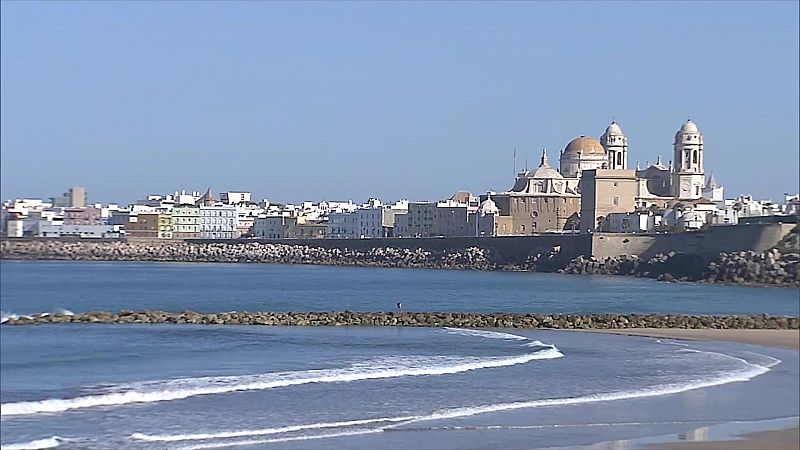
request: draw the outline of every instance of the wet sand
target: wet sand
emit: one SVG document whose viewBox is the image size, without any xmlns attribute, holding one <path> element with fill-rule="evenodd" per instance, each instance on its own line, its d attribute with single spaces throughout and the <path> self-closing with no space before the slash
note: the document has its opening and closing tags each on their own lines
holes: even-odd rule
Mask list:
<svg viewBox="0 0 800 450">
<path fill-rule="evenodd" d="M 800 330 L 694 329 L 656 329 L 586 330 L 590 332 L 608 333 L 635 336 L 655 337 L 675 339 L 728 341 L 759 345 L 787 348 L 800 350 Z M 742 435 L 741 439 L 722 441 L 696 442 L 675 442 L 649 445 L 645 448 L 656 450 L 795 450 L 800 449 L 800 428 L 794 427 L 788 429 L 767 431 Z"/>
<path fill-rule="evenodd" d="M 656 450 L 797 450 L 800 446 L 800 430 L 797 426 L 793 428 L 782 430 L 774 430 L 742 435 L 742 439 L 725 441 L 697 442 L 679 442 L 651 445 L 646 448 Z"/>
<path fill-rule="evenodd" d="M 676 329 L 643 328 L 639 329 L 584 330 L 588 332 L 610 333 L 635 336 L 658 337 L 676 339 L 728 341 L 759 345 L 788 348 L 800 350 L 800 330 L 768 330 L 760 329 L 756 330 L 746 329 Z"/>
</svg>

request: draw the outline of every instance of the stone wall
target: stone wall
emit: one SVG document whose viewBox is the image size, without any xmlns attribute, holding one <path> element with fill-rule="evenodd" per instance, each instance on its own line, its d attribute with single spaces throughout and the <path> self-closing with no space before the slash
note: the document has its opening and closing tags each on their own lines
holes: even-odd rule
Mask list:
<svg viewBox="0 0 800 450">
<path fill-rule="evenodd" d="M 735 226 L 720 226 L 691 232 L 643 235 L 639 234 L 599 233 L 593 236 L 591 253 L 585 253 L 601 259 L 626 255 L 636 255 L 642 258 L 650 258 L 660 253 L 665 254 L 672 252 L 699 255 L 717 255 L 724 252 L 752 251 L 761 252 L 774 247 L 795 228 L 795 224 L 758 224 Z"/>
<path fill-rule="evenodd" d="M 300 326 L 392 326 L 482 328 L 486 327 L 556 329 L 616 329 L 639 328 L 746 329 L 800 329 L 800 317 L 752 316 L 706 316 L 654 314 L 650 315 L 625 314 L 561 315 L 501 313 L 401 312 L 230 312 L 204 314 L 190 311 L 178 312 L 122 310 L 118 313 L 95 311 L 77 315 L 47 314 L 9 318 L 3 325 L 60 324 L 67 323 L 90 324 L 172 324 L 227 325 Z"/>
<path fill-rule="evenodd" d="M 777 248 L 762 252 L 743 252 L 721 253 L 714 256 L 679 253 L 659 254 L 647 259 L 633 256 L 599 258 L 579 256 L 558 272 L 570 274 L 617 275 L 628 275 L 653 278 L 664 281 L 689 281 L 713 283 L 800 287 L 800 254 L 796 253 L 782 254 Z"/>
<path fill-rule="evenodd" d="M 676 247 L 695 249 L 687 252 L 672 251 L 641 257 L 634 250 L 646 255 L 654 248 L 663 247 L 654 236 L 610 235 L 508 237 L 500 238 L 402 239 L 279 241 L 179 241 L 8 239 L 0 241 L 0 259 L 119 261 L 152 261 L 309 264 L 353 266 L 428 268 L 483 270 L 510 270 L 605 275 L 631 275 L 669 281 L 689 281 L 786 286 L 800 286 L 800 228 L 786 234 L 783 225 L 769 224 L 746 227 L 725 227 L 704 232 L 669 235 Z M 619 256 L 615 250 L 608 257 L 584 256 L 592 239 L 597 242 L 618 241 L 614 246 L 633 252 Z M 715 253 L 709 250 L 721 246 L 723 241 L 727 247 L 756 246 L 760 248 L 769 243 L 779 247 L 766 251 L 740 251 Z M 681 245 L 677 243 L 679 239 L 689 242 Z M 694 239 L 707 244 L 695 244 Z"/>
</svg>

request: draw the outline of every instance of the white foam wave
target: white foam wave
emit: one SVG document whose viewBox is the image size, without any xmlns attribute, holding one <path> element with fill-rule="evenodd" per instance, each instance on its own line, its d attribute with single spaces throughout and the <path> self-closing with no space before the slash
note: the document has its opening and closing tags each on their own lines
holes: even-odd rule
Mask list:
<svg viewBox="0 0 800 450">
<path fill-rule="evenodd" d="M 714 352 L 701 352 L 713 357 L 729 359 L 741 365 L 742 369 L 731 373 L 719 374 L 710 378 L 656 386 L 635 390 L 595 394 L 576 397 L 555 398 L 530 401 L 445 409 L 426 415 L 357 420 L 345 422 L 314 424 L 256 430 L 243 430 L 210 434 L 158 435 L 131 435 L 135 439 L 161 441 L 208 440 L 286 433 L 325 428 L 340 428 L 378 425 L 373 428 L 348 430 L 326 434 L 309 434 L 296 436 L 236 441 L 208 442 L 182 448 L 188 450 L 255 445 L 296 440 L 319 439 L 396 430 L 399 426 L 405 429 L 419 429 L 404 427 L 411 424 L 428 421 L 459 418 L 481 414 L 527 408 L 562 405 L 571 405 L 667 395 L 736 382 L 747 381 L 769 371 L 771 367 L 782 361 L 769 357 L 771 361 L 765 366 L 751 363 L 741 358 Z M 597 423 L 593 424 L 580 424 L 574 426 L 617 426 L 626 424 L 608 423 Z M 530 426 L 534 428 L 547 426 Z M 456 426 L 446 428 L 460 428 Z"/>
<path fill-rule="evenodd" d="M 131 439 L 145 441 L 166 442 L 170 442 L 192 440 L 202 440 L 257 436 L 276 434 L 280 434 L 313 429 L 336 428 L 351 427 L 375 424 L 385 424 L 405 421 L 416 418 L 416 416 L 403 417 L 368 419 L 326 423 L 318 423 L 312 424 L 250 430 L 240 430 L 227 432 L 192 434 L 162 435 L 151 435 L 139 433 L 135 433 L 130 436 Z"/>
<path fill-rule="evenodd" d="M 774 363 L 763 366 L 750 363 L 743 359 L 714 352 L 702 352 L 725 357 L 736 360 L 745 367 L 741 370 L 712 377 L 706 379 L 667 384 L 635 390 L 586 395 L 587 396 L 547 399 L 529 401 L 505 403 L 472 407 L 454 408 L 413 419 L 406 423 L 464 417 L 487 413 L 538 407 L 591 403 L 660 396 L 737 382 L 748 381 L 769 371 L 771 367 L 782 362 L 776 358 Z"/>
<path fill-rule="evenodd" d="M 24 442 L 0 445 L 0 450 L 32 450 L 54 448 L 58 446 L 63 439 L 57 436 L 53 436 L 49 438 L 40 439 Z"/>
<path fill-rule="evenodd" d="M 19 318 L 20 316 L 16 314 L 3 311 L 0 311 L 0 323 L 4 323 L 8 321 L 13 319 L 15 320 Z"/>
<path fill-rule="evenodd" d="M 46 317 L 52 315 L 57 315 L 74 316 L 73 312 L 67 309 L 58 308 L 50 312 L 45 312 L 37 314 L 31 315 L 20 315 L 15 313 L 0 311 L 0 324 L 8 321 L 13 319 L 14 320 L 22 318 L 26 318 L 31 319 L 35 316 L 38 317 Z"/>
<path fill-rule="evenodd" d="M 460 357 L 408 358 L 392 361 L 388 364 L 370 361 L 344 368 L 223 377 L 209 377 L 166 380 L 129 385 L 128 390 L 66 399 L 52 399 L 0 404 L 0 416 L 24 415 L 61 412 L 74 409 L 104 406 L 116 406 L 139 403 L 148 403 L 183 399 L 199 395 L 220 394 L 241 391 L 261 390 L 315 383 L 333 383 L 415 376 L 454 374 L 482 369 L 512 366 L 538 360 L 558 358 L 564 356 L 557 348 L 553 347 L 530 353 L 508 357 Z"/>
<path fill-rule="evenodd" d="M 515 340 L 529 340 L 526 337 L 509 333 L 493 331 L 469 329 L 465 329 L 445 327 L 444 330 L 451 334 L 458 335 L 480 337 L 492 339 Z"/>
</svg>

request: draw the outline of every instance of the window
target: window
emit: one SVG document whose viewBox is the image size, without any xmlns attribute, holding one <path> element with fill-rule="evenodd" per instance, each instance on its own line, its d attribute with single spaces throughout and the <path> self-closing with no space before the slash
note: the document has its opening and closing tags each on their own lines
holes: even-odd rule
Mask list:
<svg viewBox="0 0 800 450">
<path fill-rule="evenodd" d="M 619 206 L 619 197 L 613 197 L 613 198 L 612 202 L 613 206 Z"/>
<path fill-rule="evenodd" d="M 698 163 L 698 152 L 699 151 L 695 150 L 693 152 L 693 163 Z"/>
<path fill-rule="evenodd" d="M 613 185 L 614 187 L 618 187 L 618 182 L 615 181 L 614 183 L 613 181 Z"/>
</svg>

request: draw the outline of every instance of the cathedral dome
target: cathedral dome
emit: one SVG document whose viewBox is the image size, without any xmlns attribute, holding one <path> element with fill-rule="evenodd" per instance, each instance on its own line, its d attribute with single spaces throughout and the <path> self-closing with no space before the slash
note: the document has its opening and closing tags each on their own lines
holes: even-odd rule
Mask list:
<svg viewBox="0 0 800 450">
<path fill-rule="evenodd" d="M 586 136 L 581 136 L 572 140 L 566 147 L 563 153 L 565 155 L 569 154 L 598 155 L 605 155 L 605 150 L 598 140 Z"/>
<path fill-rule="evenodd" d="M 681 135 L 682 134 L 689 133 L 699 133 L 699 130 L 695 123 L 690 120 L 687 120 L 687 122 L 683 124 L 680 130 Z"/>
<path fill-rule="evenodd" d="M 615 135 L 623 135 L 623 133 L 619 125 L 614 121 L 607 127 L 605 134 L 606 136 Z"/>
</svg>

